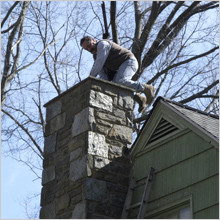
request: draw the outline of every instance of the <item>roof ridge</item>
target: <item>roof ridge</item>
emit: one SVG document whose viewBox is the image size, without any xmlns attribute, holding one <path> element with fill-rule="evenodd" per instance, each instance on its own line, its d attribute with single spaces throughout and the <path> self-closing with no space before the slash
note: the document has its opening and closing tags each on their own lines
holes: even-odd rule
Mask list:
<svg viewBox="0 0 220 220">
<path fill-rule="evenodd" d="M 181 103 L 181 102 L 174 101 L 170 99 L 160 96 L 156 99 L 156 100 L 153 105 L 155 108 L 155 106 L 159 100 L 163 100 L 163 101 L 171 103 L 186 109 L 191 110 L 195 112 L 197 112 L 204 115 L 209 116 L 214 118 L 219 119 L 219 116 L 214 114 L 208 113 L 204 111 L 197 109 Z"/>
</svg>

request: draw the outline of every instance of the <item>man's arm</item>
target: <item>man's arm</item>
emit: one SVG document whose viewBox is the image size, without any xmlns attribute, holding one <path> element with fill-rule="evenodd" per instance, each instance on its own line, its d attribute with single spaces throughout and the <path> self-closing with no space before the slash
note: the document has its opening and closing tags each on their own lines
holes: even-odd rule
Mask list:
<svg viewBox="0 0 220 220">
<path fill-rule="evenodd" d="M 96 59 L 90 72 L 91 77 L 92 76 L 95 76 L 96 77 L 100 71 L 101 71 L 108 56 L 111 48 L 111 46 L 108 42 L 104 41 L 103 41 L 99 42 L 99 43 L 97 47 L 97 54 Z"/>
</svg>

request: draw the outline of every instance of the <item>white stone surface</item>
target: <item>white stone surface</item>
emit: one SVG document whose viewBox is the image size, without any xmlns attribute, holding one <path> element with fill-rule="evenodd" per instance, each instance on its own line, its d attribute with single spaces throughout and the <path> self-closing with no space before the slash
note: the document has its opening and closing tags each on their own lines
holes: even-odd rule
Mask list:
<svg viewBox="0 0 220 220">
<path fill-rule="evenodd" d="M 132 128 L 126 127 L 127 126 L 116 125 L 115 123 L 109 133 L 110 138 L 111 137 L 113 137 L 117 140 L 123 141 L 124 142 L 131 143 L 132 141 L 132 135 L 133 133 Z"/>
<path fill-rule="evenodd" d="M 100 134 L 89 131 L 88 134 L 88 154 L 99 156 L 103 157 L 108 158 L 108 147 L 105 140 L 105 136 Z"/>
<path fill-rule="evenodd" d="M 122 90 L 119 94 L 119 97 L 118 104 L 122 107 L 132 110 L 133 108 L 134 102 L 133 97 L 129 96 L 128 94 L 123 92 Z"/>
<path fill-rule="evenodd" d="M 109 158 L 111 159 L 119 157 L 123 156 L 122 155 L 122 147 L 115 146 L 111 145 L 109 145 Z"/>
<path fill-rule="evenodd" d="M 99 157 L 94 157 L 94 164 L 95 168 L 101 169 L 102 168 L 108 165 L 110 162 L 108 159 Z"/>
<path fill-rule="evenodd" d="M 111 97 L 107 95 L 100 92 L 95 91 L 91 90 L 90 94 L 90 98 L 89 103 L 91 106 L 98 107 L 100 109 L 106 110 L 112 112 L 113 104 L 112 106 L 113 101 Z"/>
</svg>

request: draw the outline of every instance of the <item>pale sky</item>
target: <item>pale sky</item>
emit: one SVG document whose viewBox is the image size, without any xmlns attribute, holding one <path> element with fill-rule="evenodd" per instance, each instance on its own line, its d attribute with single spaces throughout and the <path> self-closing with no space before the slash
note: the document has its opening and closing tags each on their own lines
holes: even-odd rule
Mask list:
<svg viewBox="0 0 220 220">
<path fill-rule="evenodd" d="M 32 195 L 36 193 L 41 192 L 41 180 L 32 181 L 37 177 L 28 169 L 28 167 L 20 164 L 16 161 L 8 157 L 8 158 L 1 157 L 1 219 L 27 219 L 27 216 L 25 212 L 25 208 L 21 207 L 23 206 L 27 196 L 29 195 L 34 196 Z M 35 201 L 39 206 L 40 202 L 40 196 L 38 196 Z M 30 204 L 31 209 L 32 204 Z"/>
</svg>

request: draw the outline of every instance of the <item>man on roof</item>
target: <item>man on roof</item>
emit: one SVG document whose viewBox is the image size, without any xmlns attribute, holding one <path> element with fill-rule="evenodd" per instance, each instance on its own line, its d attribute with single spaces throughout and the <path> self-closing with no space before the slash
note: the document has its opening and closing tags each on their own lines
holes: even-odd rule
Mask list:
<svg viewBox="0 0 220 220">
<path fill-rule="evenodd" d="M 138 69 L 138 63 L 133 53 L 130 51 L 109 40 L 104 40 L 96 41 L 93 37 L 86 36 L 81 39 L 80 44 L 84 49 L 93 54 L 93 57 L 95 61 L 89 75 L 99 78 L 112 81 L 119 84 L 129 87 L 135 90 L 136 92 L 134 99 L 139 105 L 138 111 L 141 112 L 147 104 L 149 104 L 153 101 L 154 95 L 154 87 L 150 85 L 131 80 L 133 76 Z M 140 95 L 139 93 L 144 93 L 146 97 Z"/>
</svg>

